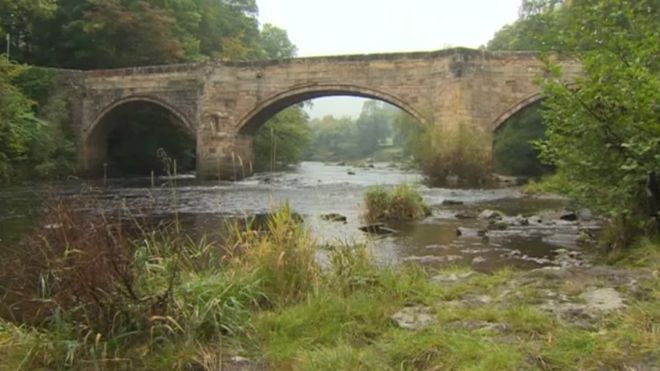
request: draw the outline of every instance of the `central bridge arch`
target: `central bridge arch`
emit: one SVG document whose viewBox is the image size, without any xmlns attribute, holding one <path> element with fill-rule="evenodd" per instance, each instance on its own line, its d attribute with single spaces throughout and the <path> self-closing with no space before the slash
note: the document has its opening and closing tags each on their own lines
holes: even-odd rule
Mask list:
<svg viewBox="0 0 660 371">
<path fill-rule="evenodd" d="M 423 124 L 429 124 L 429 119 L 423 115 L 410 104 L 392 94 L 360 86 L 344 84 L 312 84 L 304 86 L 298 87 L 273 95 L 263 101 L 240 119 L 238 123 L 238 133 L 244 135 L 249 135 L 253 134 L 270 118 L 282 110 L 290 106 L 312 99 L 333 96 L 347 96 L 374 99 L 388 103 L 406 112 Z"/>
</svg>

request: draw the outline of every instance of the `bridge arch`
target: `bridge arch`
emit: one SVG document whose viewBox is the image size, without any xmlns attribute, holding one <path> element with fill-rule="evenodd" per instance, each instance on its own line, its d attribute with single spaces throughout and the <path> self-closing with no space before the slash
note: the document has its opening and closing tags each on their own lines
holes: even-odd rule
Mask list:
<svg viewBox="0 0 660 371">
<path fill-rule="evenodd" d="M 92 134 L 103 120 L 109 114 L 121 106 L 132 103 L 143 103 L 155 105 L 160 107 L 177 118 L 183 125 L 193 133 L 195 131 L 194 126 L 185 116 L 174 107 L 161 99 L 147 95 L 135 95 L 116 100 L 101 110 L 93 119 L 87 127 L 82 130 L 85 132 L 85 139 L 92 135 Z"/>
<path fill-rule="evenodd" d="M 499 116 L 491 123 L 490 128 L 492 132 L 496 132 L 507 120 L 515 115 L 519 112 L 526 108 L 535 104 L 542 100 L 543 96 L 539 93 L 530 96 L 510 107 Z"/>
<path fill-rule="evenodd" d="M 145 95 L 135 95 L 115 100 L 100 111 L 87 127 L 83 130 L 82 141 L 83 158 L 85 159 L 83 166 L 88 173 L 99 174 L 104 165 L 107 164 L 112 147 L 112 142 L 114 135 L 132 125 L 140 125 L 138 121 L 152 115 L 149 126 L 154 127 L 154 123 L 158 124 L 155 130 L 157 135 L 144 135 L 144 148 L 135 148 L 136 150 L 149 149 L 148 144 L 160 135 L 170 135 L 174 132 L 183 134 L 191 139 L 194 144 L 196 140 L 196 134 L 193 123 L 184 115 L 171 105 L 156 97 Z M 153 169 L 157 172 L 162 170 L 162 166 Z M 154 129 L 146 132 L 153 133 Z"/>
<path fill-rule="evenodd" d="M 394 95 L 373 89 L 355 85 L 341 84 L 312 84 L 293 88 L 280 93 L 275 94 L 259 102 L 259 104 L 238 120 L 237 130 L 239 134 L 253 134 L 270 118 L 282 110 L 292 105 L 316 98 L 335 96 L 350 96 L 354 97 L 375 99 L 391 104 L 413 116 L 415 119 L 424 124 L 429 124 L 429 119 L 420 113 L 418 109 L 408 102 Z"/>
</svg>

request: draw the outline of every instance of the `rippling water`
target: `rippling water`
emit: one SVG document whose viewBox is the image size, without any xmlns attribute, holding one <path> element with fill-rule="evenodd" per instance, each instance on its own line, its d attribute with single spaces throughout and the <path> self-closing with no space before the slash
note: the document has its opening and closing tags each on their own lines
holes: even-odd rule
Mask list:
<svg viewBox="0 0 660 371">
<path fill-rule="evenodd" d="M 122 206 L 132 214 L 145 220 L 170 220 L 177 214 L 186 231 L 193 235 L 209 234 L 212 238 L 223 232 L 221 226 L 227 219 L 268 213 L 285 202 L 289 202 L 294 211 L 302 215 L 308 228 L 321 244 L 346 243 L 369 243 L 377 259 L 382 262 L 399 262 L 409 256 L 425 257 L 434 264 L 473 264 L 477 269 L 488 270 L 504 265 L 531 267 L 539 265 L 526 259 L 514 259 L 503 256 L 506 251 L 515 249 L 530 257 L 549 257 L 557 247 L 543 242 L 540 235 L 511 236 L 497 239 L 465 238 L 456 236 L 456 227 L 478 227 L 482 222 L 475 220 L 458 220 L 454 215 L 459 211 L 477 212 L 485 208 L 499 209 L 510 215 L 523 214 L 529 215 L 543 209 L 563 207 L 564 201 L 523 198 L 516 188 L 456 190 L 419 186 L 424 199 L 432 207 L 433 215 L 422 221 L 389 225 L 401 232 L 388 237 L 375 239 L 359 230 L 362 197 L 370 185 L 382 185 L 390 188 L 401 183 L 421 183 L 422 177 L 416 172 L 403 170 L 384 164 L 374 164 L 372 168 L 356 168 L 312 162 L 305 162 L 292 171 L 257 175 L 239 182 L 202 182 L 184 177 L 176 179 L 159 178 L 156 186 L 151 187 L 149 179 L 113 179 L 105 186 L 95 183 L 76 181 L 46 184 L 31 184 L 0 189 L 0 245 L 6 247 L 15 246 L 20 238 L 29 232 L 44 200 L 51 196 L 74 197 L 81 193 L 95 193 L 106 211 Z M 347 224 L 321 220 L 321 214 L 338 213 L 347 216 Z M 462 205 L 444 206 L 442 202 L 449 199 L 462 202 Z M 435 260 L 429 256 L 442 257 Z"/>
</svg>

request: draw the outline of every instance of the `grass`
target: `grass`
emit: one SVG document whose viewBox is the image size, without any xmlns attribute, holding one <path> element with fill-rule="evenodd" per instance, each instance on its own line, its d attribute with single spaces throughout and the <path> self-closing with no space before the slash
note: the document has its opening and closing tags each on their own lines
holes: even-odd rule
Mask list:
<svg viewBox="0 0 660 371">
<path fill-rule="evenodd" d="M 144 232 L 138 240 L 118 238 L 116 229 L 98 228 L 98 235 L 87 223 L 85 229 L 96 245 L 78 239 L 74 225 L 64 224 L 59 233 L 68 232 L 66 240 L 40 231 L 42 237 L 30 245 L 46 259 L 33 255 L 18 261 L 22 264 L 41 262 L 42 269 L 18 269 L 3 273 L 3 295 L 17 290 L 20 306 L 30 303 L 38 307 L 34 314 L 24 319 L 17 308 L 0 321 L 0 370 L 57 369 L 222 369 L 234 354 L 254 359 L 275 370 L 396 370 L 621 369 L 653 365 L 660 357 L 660 287 L 657 278 L 640 282 L 641 291 L 627 298 L 629 307 L 584 327 L 555 317 L 536 306 L 547 289 L 573 296 L 582 288 L 600 282 L 564 282 L 538 274 L 529 284 L 510 286 L 516 282 L 527 282 L 524 273 L 506 269 L 449 285 L 434 284 L 429 277 L 434 274 L 416 266 L 376 267 L 365 246 L 339 246 L 330 251 L 329 267 L 318 267 L 315 257 L 316 245 L 287 205 L 272 215 L 264 230 L 235 228 L 234 236 L 223 245 L 192 240 L 165 230 L 160 233 Z M 439 323 L 417 332 L 399 329 L 389 318 L 403 306 L 427 305 Z M 657 273 L 657 243 L 647 240 L 616 264 L 652 267 Z M 113 247 L 121 258 L 92 260 L 100 278 L 85 285 L 61 284 L 83 276 L 87 253 Z M 468 306 L 456 305 L 466 294 L 489 295 L 493 300 L 487 305 Z M 507 324 L 507 330 L 476 328 L 466 325 L 480 321 Z M 58 222 L 80 222 L 73 213 L 60 209 Z M 36 277 L 46 281 L 55 274 L 59 281 L 35 286 L 24 284 Z M 448 267 L 445 272 L 466 271 L 465 267 Z M 64 298 L 78 294 L 76 304 Z"/>
<path fill-rule="evenodd" d="M 568 192 L 572 186 L 565 177 L 560 173 L 555 173 L 551 175 L 545 176 L 539 180 L 531 180 L 521 188 L 521 191 L 526 194 L 532 195 L 547 194 L 568 194 Z"/>
<path fill-rule="evenodd" d="M 415 187 L 407 184 L 401 184 L 392 190 L 388 190 L 381 186 L 374 186 L 369 188 L 364 198 L 364 206 L 365 210 L 363 216 L 367 222 L 374 222 L 390 220 L 413 220 L 422 219 L 430 214 L 430 210 Z"/>
</svg>

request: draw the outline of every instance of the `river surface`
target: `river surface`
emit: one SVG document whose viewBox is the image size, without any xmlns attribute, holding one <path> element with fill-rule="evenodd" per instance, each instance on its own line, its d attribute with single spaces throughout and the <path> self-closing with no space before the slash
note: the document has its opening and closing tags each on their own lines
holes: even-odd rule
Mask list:
<svg viewBox="0 0 660 371">
<path fill-rule="evenodd" d="M 259 174 L 238 182 L 202 182 L 184 176 L 176 179 L 158 178 L 152 187 L 150 179 L 113 179 L 104 184 L 80 180 L 43 184 L 25 184 L 0 189 L 0 251 L 20 247 L 20 240 L 30 233 L 45 201 L 53 197 L 74 198 L 81 194 L 93 193 L 100 202 L 101 209 L 107 212 L 120 208 L 137 219 L 150 222 L 166 222 L 178 217 L 186 232 L 194 236 L 208 235 L 212 239 L 220 237 L 227 220 L 267 214 L 288 201 L 295 212 L 302 216 L 307 226 L 320 245 L 367 243 L 378 262 L 395 264 L 408 260 L 430 265 L 464 264 L 471 265 L 476 269 L 486 271 L 507 265 L 529 268 L 550 264 L 556 249 L 563 244 L 547 238 L 554 233 L 578 233 L 576 221 L 530 229 L 518 228 L 521 233 L 495 233 L 491 236 L 457 236 L 457 227 L 483 228 L 485 221 L 476 219 L 458 219 L 456 213 L 477 215 L 482 209 L 497 209 L 507 214 L 528 216 L 550 209 L 562 209 L 567 203 L 560 199 L 526 198 L 515 188 L 457 190 L 419 186 L 421 194 L 433 213 L 423 221 L 387 224 L 399 232 L 388 236 L 373 236 L 359 230 L 363 196 L 371 185 L 390 187 L 403 183 L 421 184 L 424 178 L 418 173 L 378 163 L 372 167 L 358 168 L 304 161 L 295 170 L 279 173 Z M 346 216 L 347 223 L 324 221 L 321 216 L 328 213 L 336 213 Z M 455 201 L 456 205 L 443 205 L 446 200 Z"/>
</svg>

